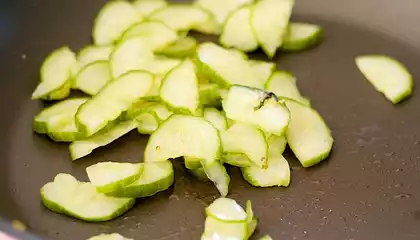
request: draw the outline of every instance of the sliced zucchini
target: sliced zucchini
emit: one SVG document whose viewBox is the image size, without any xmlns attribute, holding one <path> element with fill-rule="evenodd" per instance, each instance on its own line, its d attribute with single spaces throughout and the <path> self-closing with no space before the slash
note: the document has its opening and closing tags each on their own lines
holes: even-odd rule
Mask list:
<svg viewBox="0 0 420 240">
<path fill-rule="evenodd" d="M 204 159 L 201 163 L 205 172 L 208 177 L 215 185 L 222 197 L 224 197 L 228 195 L 230 179 L 230 177 L 227 172 L 225 168 L 221 162 L 217 160 L 210 164 L 208 164 Z"/>
<path fill-rule="evenodd" d="M 221 102 L 220 87 L 216 84 L 210 83 L 206 83 L 204 84 L 200 84 L 199 86 L 200 100 L 200 104 L 204 106 L 211 107 L 219 107 L 221 106 Z"/>
<path fill-rule="evenodd" d="M 145 112 L 136 117 L 136 120 L 138 125 L 137 129 L 140 134 L 143 134 L 148 135 L 153 133 L 159 126 L 159 122 L 158 118 L 155 113 L 151 112 Z"/>
<path fill-rule="evenodd" d="M 56 100 L 60 100 L 65 98 L 70 94 L 71 81 L 75 67 L 77 66 L 77 62 L 75 54 L 66 46 L 65 46 L 53 51 L 44 61 L 41 68 L 40 73 L 41 80 L 32 95 L 32 99 Z"/>
<path fill-rule="evenodd" d="M 59 128 L 48 133 L 48 135 L 53 141 L 60 142 L 72 142 L 83 139 L 85 137 L 84 134 L 79 131 L 75 123 L 74 115 L 72 116 L 71 117 L 72 121 L 66 124 Z"/>
<path fill-rule="evenodd" d="M 221 132 L 225 131 L 227 128 L 227 121 L 226 117 L 224 113 L 214 108 L 206 108 L 204 111 L 204 119 L 205 119 L 210 122 Z"/>
<path fill-rule="evenodd" d="M 143 164 L 122 163 L 110 162 L 103 162 L 87 167 L 86 170 L 87 174 L 90 181 L 96 188 L 98 192 L 102 193 L 106 193 L 115 191 L 124 187 L 134 182 L 139 179 L 143 172 Z"/>
<path fill-rule="evenodd" d="M 134 239 L 130 239 L 126 238 L 119 234 L 115 233 L 111 234 L 102 234 L 92 237 L 86 240 L 132 240 Z"/>
<path fill-rule="evenodd" d="M 200 104 L 199 100 L 198 81 L 197 77 L 195 73 L 195 66 L 191 60 L 185 59 L 181 64 L 170 71 L 163 80 L 162 84 L 160 88 L 160 97 L 162 101 L 166 104 L 175 112 L 196 115 L 199 111 Z"/>
<path fill-rule="evenodd" d="M 175 42 L 179 38 L 176 32 L 168 27 L 164 23 L 157 21 L 145 21 L 134 25 L 127 30 L 122 36 L 121 41 L 123 41 L 133 37 L 142 37 L 146 44 L 154 51 L 158 51 L 166 47 Z"/>
<path fill-rule="evenodd" d="M 221 152 L 221 145 L 218 131 L 210 122 L 198 117 L 183 115 L 172 115 L 169 119 L 164 122 L 160 126 L 151 136 L 145 150 L 144 156 L 145 162 L 162 161 L 166 161 L 167 159 L 176 158 L 183 156 L 191 157 L 201 159 L 209 166 L 219 159 Z"/>
<path fill-rule="evenodd" d="M 240 123 L 239 122 L 234 124 L 227 130 L 221 133 L 221 138 L 225 155 L 241 153 L 246 155 L 255 165 L 261 167 L 265 167 L 267 163 L 268 153 L 268 145 L 263 131 L 260 130 L 255 127 L 256 126 Z"/>
<path fill-rule="evenodd" d="M 192 169 L 188 169 L 189 172 L 199 180 L 202 181 L 206 182 L 210 180 L 209 179 L 203 167 L 199 167 L 201 168 Z"/>
<path fill-rule="evenodd" d="M 396 104 L 412 95 L 413 87 L 414 84 L 412 76 L 403 64 L 396 60 L 388 56 L 380 55 L 364 55 L 356 58 L 356 63 L 359 69 L 367 79 L 375 88 L 378 91 L 384 94 L 392 103 Z"/>
<path fill-rule="evenodd" d="M 214 240 L 219 239 L 247 239 L 248 233 L 248 227 L 246 221 L 240 222 L 226 222 L 215 218 L 208 215 L 205 222 L 204 233 L 202 239 L 210 239 Z"/>
<path fill-rule="evenodd" d="M 289 24 L 288 34 L 287 32 L 282 46 L 282 50 L 289 51 L 299 51 L 307 49 L 317 44 L 322 40 L 323 36 L 323 30 L 320 26 L 312 24 L 306 23 L 299 23 L 293 22 Z"/>
<path fill-rule="evenodd" d="M 134 8 L 139 12 L 141 16 L 147 17 L 149 16 L 156 11 L 161 9 L 167 7 L 168 3 L 164 0 L 137 0 L 133 2 L 133 4 Z"/>
<path fill-rule="evenodd" d="M 211 21 L 211 15 L 202 9 L 200 8 L 189 5 L 180 4 L 178 5 L 172 5 L 154 12 L 148 19 L 160 21 L 162 22 L 172 29 L 176 31 L 188 31 L 196 28 L 203 24 L 205 24 L 209 21 Z"/>
<path fill-rule="evenodd" d="M 292 11 L 294 4 L 294 0 L 261 0 L 255 4 L 251 18 L 251 25 L 253 29 L 255 35 L 262 48 L 269 58 L 273 58 L 278 48 L 283 45 L 283 40 L 287 32 L 288 28 L 289 21 Z"/>
<path fill-rule="evenodd" d="M 223 162 L 233 166 L 242 167 L 248 167 L 254 165 L 254 164 L 249 158 L 246 154 L 240 153 L 224 153 L 223 157 L 222 158 Z"/>
<path fill-rule="evenodd" d="M 328 157 L 332 149 L 333 143 L 334 141 L 330 130 L 318 112 L 311 108 L 292 100 L 286 100 L 286 105 L 291 113 L 291 120 L 286 133 L 286 137 L 289 145 L 295 155 L 304 167 L 309 167 L 317 164 Z"/>
<path fill-rule="evenodd" d="M 254 166 L 243 168 L 241 168 L 244 179 L 252 185 L 256 187 L 264 187 L 283 186 L 287 187 L 290 183 L 290 168 L 288 163 L 286 159 L 280 155 L 281 156 L 269 156 L 268 163 L 266 168 L 254 167 Z"/>
<path fill-rule="evenodd" d="M 249 60 L 249 62 L 251 66 L 257 74 L 258 78 L 260 78 L 260 81 L 266 83 L 267 81 L 272 75 L 276 68 L 276 64 L 275 63 L 262 61 L 256 60 Z"/>
<path fill-rule="evenodd" d="M 119 198 L 109 197 L 97 192 L 96 188 L 93 184 L 86 182 L 79 182 L 72 176 L 68 174 L 58 174 L 55 178 L 53 182 L 49 182 L 40 189 L 42 203 L 49 209 L 55 212 L 67 215 L 79 219 L 90 222 L 101 222 L 113 219 L 123 214 L 134 206 L 135 199 L 129 198 Z"/>
<path fill-rule="evenodd" d="M 166 75 L 173 69 L 178 66 L 182 63 L 182 59 L 178 59 L 163 57 L 156 57 L 154 60 L 148 63 L 144 66 L 143 65 L 143 69 L 152 73 L 156 75 L 156 76 L 160 76 L 164 77 Z"/>
<path fill-rule="evenodd" d="M 269 79 L 266 83 L 265 88 L 267 91 L 275 93 L 279 97 L 283 97 L 292 99 L 297 101 L 305 105 L 310 106 L 310 100 L 302 96 L 299 91 L 297 86 L 296 79 L 292 74 L 286 71 L 276 71 Z"/>
<path fill-rule="evenodd" d="M 244 5 L 253 3 L 255 1 L 253 0 L 198 0 L 194 3 L 197 5 L 213 14 L 217 22 L 222 25 L 224 24 L 230 14 Z"/>
<path fill-rule="evenodd" d="M 112 52 L 114 47 L 112 45 L 106 46 L 100 46 L 90 45 L 80 50 L 77 56 L 77 60 L 80 68 L 81 69 L 90 64 L 94 62 L 101 61 L 108 61 Z"/>
<path fill-rule="evenodd" d="M 150 48 L 145 40 L 140 36 L 136 36 L 125 40 L 116 46 L 110 57 L 110 65 L 112 74 L 114 78 L 116 78 L 123 74 L 128 72 L 132 70 L 144 70 L 144 65 L 154 60 L 154 55 L 151 48 Z"/>
<path fill-rule="evenodd" d="M 247 222 L 248 226 L 248 238 L 250 238 L 252 236 L 255 231 L 258 224 L 259 220 L 255 215 L 254 217 L 254 213 L 252 208 L 252 204 L 250 200 L 247 200 L 246 205 Z"/>
<path fill-rule="evenodd" d="M 243 208 L 235 201 L 231 199 L 222 197 L 217 199 L 210 205 L 206 208 L 206 215 L 217 219 L 226 222 L 243 222 L 247 220 L 247 214 Z"/>
<path fill-rule="evenodd" d="M 126 1 L 112 1 L 107 3 L 103 6 L 95 20 L 93 30 L 93 38 L 95 45 L 110 45 L 117 41 L 128 28 L 134 24 L 138 22 L 142 21 L 142 17 L 130 3 Z"/>
<path fill-rule="evenodd" d="M 165 161 L 159 162 L 144 163 L 144 169 L 142 174 L 138 180 L 131 184 L 112 192 L 106 194 L 110 196 L 121 197 L 126 197 L 139 198 L 153 196 L 159 192 L 167 190 L 174 182 L 174 173 L 172 163 L 169 161 Z"/>
<path fill-rule="evenodd" d="M 157 53 L 170 57 L 179 58 L 191 57 L 195 54 L 196 50 L 198 44 L 196 39 L 188 36 L 179 39 L 175 42 L 170 45 L 169 45 L 162 50 Z"/>
<path fill-rule="evenodd" d="M 62 101 L 42 110 L 33 120 L 33 130 L 40 134 L 45 134 L 60 130 L 67 125 L 72 122 L 74 122 L 74 117 L 76 113 L 80 106 L 86 102 L 89 98 L 76 98 L 74 99 L 70 99 Z"/>
<path fill-rule="evenodd" d="M 256 125 L 267 133 L 282 136 L 287 128 L 289 122 L 290 116 L 289 110 L 285 107 L 283 103 L 279 102 L 276 96 L 272 93 L 264 92 L 263 90 L 241 86 L 232 86 L 222 103 L 227 117 L 233 120 Z"/>
<path fill-rule="evenodd" d="M 255 51 L 258 47 L 258 42 L 252 30 L 250 22 L 251 14 L 253 6 L 246 6 L 234 12 L 227 20 L 219 40 L 222 45 L 228 48 L 232 47 L 240 50 L 246 52 L 250 52 Z"/>
<path fill-rule="evenodd" d="M 104 129 L 96 134 L 92 136 L 85 139 L 73 142 L 69 147 L 70 152 L 72 160 L 76 160 L 85 156 L 91 153 L 95 149 L 106 145 L 112 142 L 136 128 L 136 123 L 133 121 L 125 121 L 127 122 L 122 122 L 113 127 L 109 129 Z"/>
<path fill-rule="evenodd" d="M 165 105 L 158 102 L 149 102 L 141 100 L 133 105 L 128 111 L 124 113 L 124 119 L 128 120 L 130 119 L 134 119 L 140 115 L 144 113 L 148 113 L 152 114 L 156 116 L 159 123 L 160 123 L 166 120 L 172 115 L 173 115 L 173 112 L 169 110 L 168 109 Z"/>
<path fill-rule="evenodd" d="M 76 115 L 76 123 L 79 129 L 88 136 L 90 136 L 99 131 L 109 123 L 117 119 L 123 111 L 125 111 L 129 108 L 142 97 L 148 93 L 153 83 L 154 79 L 153 75 L 147 72 L 141 71 L 131 71 L 112 81 L 107 85 L 95 96 L 80 107 Z"/>
<path fill-rule="evenodd" d="M 272 240 L 271 236 L 267 235 L 262 236 L 264 237 L 259 238 L 259 240 Z"/>
<path fill-rule="evenodd" d="M 194 170 L 199 168 L 203 168 L 202 167 L 200 159 L 191 157 L 184 157 L 185 163 L 185 167 L 190 170 Z"/>
<path fill-rule="evenodd" d="M 97 61 L 87 65 L 80 70 L 75 79 L 73 85 L 73 89 L 78 89 L 90 95 L 96 95 L 106 84 L 112 80 L 112 77 L 110 69 L 109 62 L 107 61 Z"/>
<path fill-rule="evenodd" d="M 222 87 L 229 87 L 232 85 L 236 84 L 259 88 L 263 88 L 264 82 L 261 82 L 246 59 L 240 56 L 242 55 L 223 48 L 213 43 L 204 43 L 199 46 L 197 53 L 197 60 L 198 70 L 207 78 L 217 83 Z"/>
<path fill-rule="evenodd" d="M 281 156 L 284 152 L 286 148 L 287 144 L 287 138 L 286 140 L 285 136 L 280 136 L 272 135 L 268 137 L 267 136 L 267 141 L 269 148 L 269 156 Z"/>
</svg>

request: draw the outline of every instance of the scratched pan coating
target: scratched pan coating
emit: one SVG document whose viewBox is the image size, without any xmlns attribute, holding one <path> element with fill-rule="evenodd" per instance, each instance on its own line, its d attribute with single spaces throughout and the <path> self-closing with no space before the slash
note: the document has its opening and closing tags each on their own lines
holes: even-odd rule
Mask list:
<svg viewBox="0 0 420 240">
<path fill-rule="evenodd" d="M 292 19 L 313 22 L 325 28 L 325 41 L 317 48 L 298 54 L 280 54 L 274 58 L 279 68 L 288 70 L 295 74 L 303 94 L 311 99 L 315 108 L 324 116 L 336 140 L 333 152 L 329 160 L 312 169 L 303 169 L 288 151 L 286 155 L 292 167 L 292 182 L 289 188 L 256 189 L 249 186 L 241 177 L 238 169 L 229 169 L 232 179 L 230 197 L 236 199 L 243 205 L 247 199 L 251 199 L 260 222 L 256 235 L 269 234 L 277 239 L 420 239 L 420 126 L 420 92 L 416 89 L 413 97 L 397 106 L 393 106 L 364 79 L 355 67 L 354 56 L 367 53 L 378 53 L 391 55 L 404 63 L 416 79 L 420 79 L 420 30 L 417 24 L 420 20 L 420 1 L 364 0 L 343 1 L 331 0 L 299 0 Z M 100 161 L 140 161 L 147 139 L 134 132 L 110 145 L 75 163 L 70 162 L 66 144 L 58 144 L 31 132 L 31 119 L 44 105 L 39 101 L 30 101 L 30 95 L 37 83 L 40 66 L 44 57 L 52 50 L 65 44 L 76 50 L 89 43 L 92 21 L 105 0 L 44 0 L 32 1 L 2 1 L 0 8 L 0 160 L 1 216 L 11 219 L 18 219 L 27 224 L 29 230 L 48 239 L 83 239 L 104 232 L 117 232 L 134 239 L 198 239 L 203 230 L 204 208 L 219 196 L 213 184 L 199 182 L 192 177 L 177 163 L 175 168 L 176 182 L 171 189 L 154 197 L 138 201 L 133 210 L 113 221 L 97 224 L 86 223 L 50 212 L 40 204 L 39 188 L 60 172 L 70 173 L 82 180 L 86 180 L 85 167 Z M 258 59 L 266 59 L 260 52 L 251 55 Z M 212 40 L 201 36 L 199 40 Z"/>
</svg>

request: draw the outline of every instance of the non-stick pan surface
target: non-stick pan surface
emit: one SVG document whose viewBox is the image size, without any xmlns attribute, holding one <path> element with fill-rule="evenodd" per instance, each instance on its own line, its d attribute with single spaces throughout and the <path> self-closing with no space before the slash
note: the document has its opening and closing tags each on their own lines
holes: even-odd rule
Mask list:
<svg viewBox="0 0 420 240">
<path fill-rule="evenodd" d="M 420 79 L 420 0 L 396 0 L 297 0 L 293 18 L 322 25 L 325 29 L 325 41 L 317 48 L 298 54 L 279 54 L 275 59 L 280 69 L 285 69 L 294 73 L 303 92 L 326 119 L 336 140 L 333 152 L 329 160 L 312 169 L 303 169 L 290 153 L 286 154 L 292 168 L 292 185 L 288 188 L 257 189 L 249 186 L 241 177 L 237 169 L 229 169 L 232 179 L 230 196 L 243 204 L 250 198 L 260 219 L 257 235 L 269 234 L 276 239 L 383 239 L 420 239 L 420 92 L 415 89 L 414 96 L 398 106 L 394 106 L 372 88 L 357 70 L 354 63 L 355 56 L 367 53 L 389 54 L 405 63 L 416 79 Z M 134 132 L 112 144 L 75 163 L 70 162 L 66 144 L 58 144 L 32 133 L 31 119 L 44 105 L 39 101 L 30 101 L 30 95 L 38 81 L 39 68 L 45 56 L 52 50 L 67 43 L 74 51 L 91 42 L 90 36 L 93 19 L 105 0 L 13 0 L 0 2 L 0 19 L 0 208 L 2 216 L 24 222 L 35 233 L 48 239 L 82 239 L 104 232 L 117 232 L 136 239 L 198 239 L 203 229 L 205 207 L 220 195 L 212 184 L 199 182 L 187 174 L 180 164 L 176 164 L 176 183 L 170 190 L 151 198 L 139 200 L 135 208 L 116 220 L 98 224 L 84 223 L 49 211 L 40 204 L 39 188 L 60 172 L 70 173 L 82 180 L 86 180 L 85 167 L 100 161 L 140 161 L 147 138 Z M 251 57 L 265 59 L 260 52 Z"/>
</svg>

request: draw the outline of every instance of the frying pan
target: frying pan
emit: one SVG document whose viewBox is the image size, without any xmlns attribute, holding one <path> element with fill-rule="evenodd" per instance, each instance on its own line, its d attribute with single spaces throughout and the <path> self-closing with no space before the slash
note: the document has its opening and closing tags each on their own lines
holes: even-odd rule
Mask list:
<svg viewBox="0 0 420 240">
<path fill-rule="evenodd" d="M 420 239 L 420 126 L 420 93 L 415 89 L 413 97 L 395 107 L 378 93 L 359 73 L 354 64 L 355 56 L 368 53 L 378 53 L 390 55 L 402 61 L 416 78 L 420 78 L 420 0 L 396 0 L 298 0 L 294 12 L 293 19 L 321 24 L 325 30 L 325 42 L 312 50 L 296 54 L 279 54 L 275 58 L 279 68 L 288 70 L 295 74 L 303 94 L 311 98 L 314 107 L 321 113 L 332 130 L 336 141 L 332 156 L 320 165 L 310 169 L 303 169 L 288 150 L 285 155 L 292 167 L 292 185 L 288 188 L 257 189 L 248 185 L 241 177 L 238 169 L 228 169 L 232 179 L 230 197 L 244 204 L 247 199 L 251 199 L 260 222 L 256 235 L 269 234 L 276 239 Z M 90 37 L 93 19 L 106 0 L 36 0 L 2 0 L 0 7 L 0 134 L 0 214 L 9 220 L 17 219 L 25 223 L 31 232 L 48 239 L 83 239 L 100 233 L 115 232 L 137 239 L 198 239 L 203 229 L 205 207 L 220 195 L 212 184 L 199 182 L 187 174 L 179 162 L 175 164 L 176 183 L 170 190 L 153 197 L 139 200 L 135 208 L 116 220 L 98 224 L 87 223 L 50 212 L 40 203 L 39 188 L 60 172 L 71 173 L 81 180 L 87 180 L 84 168 L 99 161 L 122 161 L 137 162 L 142 160 L 142 155 L 147 138 L 133 132 L 82 160 L 72 163 L 69 158 L 66 144 L 58 144 L 32 133 L 31 124 L 32 118 L 44 105 L 39 101 L 30 101 L 30 94 L 37 84 L 40 65 L 50 51 L 67 43 L 74 51 L 91 42 Z M 258 59 L 266 59 L 260 51 L 250 55 Z M 213 39 L 200 36 L 200 40 Z"/>
</svg>

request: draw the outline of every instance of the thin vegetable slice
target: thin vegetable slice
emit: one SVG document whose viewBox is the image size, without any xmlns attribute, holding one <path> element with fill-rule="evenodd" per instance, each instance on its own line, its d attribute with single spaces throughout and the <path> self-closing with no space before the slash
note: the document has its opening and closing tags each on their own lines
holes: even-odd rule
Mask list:
<svg viewBox="0 0 420 240">
<path fill-rule="evenodd" d="M 196 39 L 187 36 L 179 39 L 175 42 L 169 45 L 162 50 L 157 53 L 170 57 L 179 58 L 191 57 L 195 54 L 196 50 L 198 44 Z"/>
<path fill-rule="evenodd" d="M 222 103 L 227 117 L 233 120 L 256 125 L 267 133 L 282 136 L 287 128 L 289 122 L 290 116 L 289 110 L 285 107 L 283 103 L 278 102 L 277 97 L 272 93 L 265 92 L 262 90 L 240 86 L 232 86 Z"/>
<path fill-rule="evenodd" d="M 124 237 L 121 235 L 117 233 L 114 233 L 110 234 L 102 234 L 95 236 L 92 237 L 86 240 L 132 240 L 134 239 L 129 239 Z"/>
<path fill-rule="evenodd" d="M 116 41 L 121 38 L 122 34 L 131 26 L 136 23 L 142 21 L 142 17 L 130 3 L 126 1 L 112 1 L 105 4 L 100 11 L 95 21 L 93 29 L 93 38 L 95 45 L 111 45 Z"/>
<path fill-rule="evenodd" d="M 202 168 L 201 161 L 200 159 L 191 157 L 184 157 L 185 163 L 185 167 L 190 170 L 199 169 L 197 168 Z"/>
<path fill-rule="evenodd" d="M 227 87 L 236 84 L 259 88 L 263 88 L 264 83 L 258 78 L 247 60 L 243 58 L 241 54 L 238 54 L 233 51 L 225 49 L 213 43 L 205 43 L 200 45 L 197 51 L 197 62 L 199 71 L 207 78 L 217 83 L 222 87 Z"/>
<path fill-rule="evenodd" d="M 80 106 L 86 102 L 89 98 L 77 98 L 73 99 L 70 99 L 62 101 L 42 110 L 33 120 L 33 127 L 34 131 L 41 134 L 45 134 L 62 129 L 63 127 L 72 122 L 74 122 L 74 117 L 76 113 Z"/>
<path fill-rule="evenodd" d="M 221 97 L 222 99 L 220 92 L 221 88 L 216 84 L 210 83 L 204 83 L 206 84 L 201 84 L 199 85 L 200 99 L 200 104 L 204 106 L 211 107 L 220 107 L 221 105 Z"/>
<path fill-rule="evenodd" d="M 173 184 L 174 180 L 174 175 L 172 163 L 168 161 L 164 161 L 162 162 L 144 163 L 144 169 L 142 174 L 139 179 L 131 184 L 112 192 L 106 194 L 110 196 L 121 197 L 128 197 L 139 198 L 152 196 L 158 193 L 166 190 Z"/>
<path fill-rule="evenodd" d="M 240 153 L 244 154 L 257 166 L 261 168 L 266 166 L 267 162 L 268 148 L 267 142 L 265 136 L 263 132 L 255 127 L 256 126 L 240 123 L 234 123 L 228 130 L 221 133 L 221 137 L 225 154 L 236 154 Z"/>
<path fill-rule="evenodd" d="M 198 180 L 203 181 L 209 181 L 209 179 L 203 167 L 199 167 L 201 168 L 192 169 L 188 169 L 189 173 L 190 173 L 198 179 Z"/>
<path fill-rule="evenodd" d="M 380 55 L 364 55 L 356 58 L 356 63 L 359 69 L 364 75 L 370 83 L 374 86 L 376 90 L 384 94 L 392 103 L 396 104 L 412 95 L 413 87 L 414 84 L 412 76 L 403 64 L 396 60 L 388 56 Z"/>
<path fill-rule="evenodd" d="M 73 142 L 84 138 L 85 137 L 83 133 L 79 131 L 75 123 L 74 115 L 68 118 L 72 120 L 72 121 L 67 123 L 60 128 L 59 128 L 48 133 L 48 135 L 53 141 L 60 142 Z"/>
<path fill-rule="evenodd" d="M 148 45 L 146 41 L 140 36 L 136 36 L 125 40 L 116 46 L 110 57 L 110 65 L 112 74 L 114 78 L 118 77 L 132 70 L 143 70 L 145 65 L 154 60 L 154 56 L 152 50 Z"/>
<path fill-rule="evenodd" d="M 40 73 L 41 80 L 37 87 L 32 95 L 32 99 L 60 100 L 68 96 L 70 92 L 72 74 L 74 69 L 77 65 L 76 57 L 74 53 L 66 46 L 65 46 L 53 51 L 45 60 L 42 65 Z"/>
<path fill-rule="evenodd" d="M 259 240 L 272 240 L 271 236 L 267 235 L 262 236 L 264 237 L 259 238 Z"/>
<path fill-rule="evenodd" d="M 249 62 L 251 66 L 257 74 L 258 78 L 262 79 L 259 81 L 266 83 L 267 81 L 272 75 L 276 68 L 276 64 L 275 63 L 262 61 L 256 60 L 249 60 Z"/>
<path fill-rule="evenodd" d="M 144 113 L 148 113 L 152 114 L 156 116 L 159 123 L 159 124 L 166 120 L 172 115 L 173 115 L 173 112 L 169 110 L 168 109 L 164 104 L 157 102 L 149 102 L 141 100 L 133 105 L 128 111 L 124 113 L 124 119 L 128 120 L 137 118 L 140 115 Z"/>
<path fill-rule="evenodd" d="M 112 80 L 112 76 L 110 70 L 109 61 L 97 61 L 87 65 L 83 68 L 80 71 L 77 75 L 74 81 L 73 86 L 74 89 L 78 89 L 90 95 L 96 95 L 106 84 Z"/>
<path fill-rule="evenodd" d="M 134 239 L 130 239 L 126 238 L 119 234 L 115 233 L 111 234 L 102 234 L 95 236 L 92 237 L 87 240 L 132 240 Z"/>
<path fill-rule="evenodd" d="M 145 135 L 152 134 L 159 126 L 159 122 L 158 118 L 155 113 L 151 112 L 145 112 L 136 117 L 136 120 L 138 125 L 137 129 L 140 134 L 147 134 Z"/>
<path fill-rule="evenodd" d="M 94 62 L 101 61 L 108 61 L 111 54 L 113 50 L 113 46 L 112 45 L 106 46 L 99 46 L 91 45 L 86 47 L 81 50 L 80 51 L 77 56 L 77 60 L 79 65 L 80 70 L 89 64 L 90 64 Z"/>
<path fill-rule="evenodd" d="M 292 11 L 294 4 L 294 0 L 261 0 L 255 4 L 251 18 L 251 24 L 253 28 L 255 35 L 260 43 L 262 48 L 269 58 L 273 58 L 278 48 L 283 45 L 283 40 L 287 32 L 288 28 L 289 21 Z"/>
<path fill-rule="evenodd" d="M 204 233 L 202 239 L 216 240 L 217 239 L 247 239 L 248 233 L 248 227 L 246 221 L 242 222 L 226 222 L 210 216 L 206 218 L 205 224 L 205 228 Z"/>
<path fill-rule="evenodd" d="M 198 80 L 195 71 L 195 67 L 192 61 L 187 59 L 182 62 L 179 66 L 171 70 L 163 80 L 160 90 L 160 99 L 164 102 L 172 109 L 176 112 L 189 114 L 196 115 L 199 111 L 200 102 L 199 101 Z"/>
<path fill-rule="evenodd" d="M 289 51 L 299 51 L 307 49 L 317 44 L 322 40 L 323 36 L 323 30 L 320 26 L 312 24 L 306 23 L 301 23 L 293 22 L 289 24 L 289 29 L 284 39 L 284 42 L 282 46 L 282 50 Z"/>
<path fill-rule="evenodd" d="M 255 231 L 259 221 L 258 217 L 254 216 L 254 213 L 252 208 L 252 204 L 250 200 L 247 200 L 246 205 L 247 222 L 248 226 L 248 238 L 250 238 L 253 234 Z"/>
<path fill-rule="evenodd" d="M 142 37 L 145 43 L 143 44 L 148 44 L 150 48 L 154 51 L 158 51 L 173 43 L 178 39 L 178 35 L 175 31 L 171 29 L 161 22 L 157 21 L 145 21 L 134 25 L 127 30 L 122 36 L 121 41 L 123 41 L 132 37 Z"/>
<path fill-rule="evenodd" d="M 225 152 L 222 158 L 223 162 L 233 166 L 240 167 L 248 167 L 253 165 L 254 164 L 253 161 L 251 161 L 247 155 L 242 153 L 227 153 Z"/>
<path fill-rule="evenodd" d="M 272 135 L 268 137 L 267 136 L 267 141 L 269 148 L 269 156 L 282 156 L 286 148 L 287 144 L 287 138 L 286 140 L 285 136 L 280 136 Z"/>
<path fill-rule="evenodd" d="M 143 164 L 122 163 L 110 162 L 103 162 L 87 167 L 86 170 L 87 174 L 91 183 L 95 186 L 98 192 L 102 193 L 106 193 L 115 191 L 128 185 L 134 182 L 139 179 L 143 172 Z"/>
<path fill-rule="evenodd" d="M 222 45 L 228 48 L 232 47 L 240 50 L 246 52 L 252 52 L 258 48 L 258 42 L 254 34 L 250 23 L 251 13 L 253 6 L 246 6 L 234 12 L 228 19 L 225 24 L 221 35 L 219 40 Z"/>
<path fill-rule="evenodd" d="M 230 181 L 230 177 L 227 172 L 225 168 L 221 162 L 217 160 L 212 162 L 211 164 L 208 164 L 205 160 L 201 162 L 201 163 L 205 172 L 208 177 L 215 185 L 222 197 L 224 197 L 228 195 L 228 191 Z"/>
<path fill-rule="evenodd" d="M 68 174 L 58 174 L 53 181 L 48 183 L 41 188 L 41 199 L 44 205 L 52 211 L 70 216 L 79 219 L 91 222 L 101 222 L 113 219 L 123 214 L 134 206 L 135 199 L 129 198 L 119 198 L 109 197 L 97 192 L 94 185 L 90 183 L 77 181 L 74 177 Z"/>
<path fill-rule="evenodd" d="M 153 83 L 154 79 L 152 74 L 142 71 L 131 71 L 112 81 L 107 85 L 95 96 L 80 107 L 76 115 L 76 122 L 79 129 L 88 136 L 90 136 L 97 132 L 107 125 L 108 123 L 113 121 L 119 117 L 123 111 L 125 111 L 141 98 L 148 93 Z"/>
<path fill-rule="evenodd" d="M 125 121 L 127 122 L 122 122 L 113 127 L 109 129 L 104 129 L 96 134 L 92 136 L 85 139 L 73 142 L 69 147 L 70 152 L 72 160 L 76 160 L 88 155 L 95 149 L 106 145 L 112 142 L 136 128 L 136 123 L 133 121 Z"/>
<path fill-rule="evenodd" d="M 191 157 L 201 159 L 209 166 L 215 162 L 219 157 L 221 153 L 221 145 L 218 131 L 210 122 L 198 117 L 183 115 L 172 115 L 169 119 L 162 123 L 158 129 L 152 134 L 145 150 L 144 156 L 145 162 L 162 161 L 166 161 L 167 159 L 176 158 L 183 156 Z"/>
<path fill-rule="evenodd" d="M 133 4 L 134 8 L 139 12 L 141 16 L 147 17 L 154 13 L 156 11 L 166 7 L 169 4 L 164 0 L 136 0 Z"/>
<path fill-rule="evenodd" d="M 310 106 L 310 100 L 302 96 L 299 91 L 297 86 L 296 79 L 292 74 L 286 71 L 276 71 L 266 83 L 265 88 L 268 91 L 275 93 L 279 97 L 283 97 L 292 99 L 297 101 L 305 105 Z"/>
<path fill-rule="evenodd" d="M 268 163 L 266 168 L 254 167 L 241 168 L 244 179 L 252 185 L 256 187 L 264 187 L 283 186 L 287 187 L 290 183 L 290 170 L 288 162 L 281 156 L 269 156 Z"/>
<path fill-rule="evenodd" d="M 311 108 L 292 100 L 286 100 L 286 105 L 291 113 L 291 120 L 286 133 L 286 137 L 289 145 L 295 155 L 304 167 L 309 167 L 317 164 L 328 157 L 332 149 L 333 143 L 334 141 L 330 130 L 318 112 Z"/>
<path fill-rule="evenodd" d="M 207 216 L 210 216 L 222 221 L 227 222 L 242 222 L 247 220 L 247 214 L 241 206 L 235 201 L 231 199 L 222 197 L 215 200 L 211 205 L 206 208 L 206 212 Z"/>
<path fill-rule="evenodd" d="M 214 15 L 217 22 L 222 25 L 224 24 L 230 14 L 244 5 L 253 3 L 255 1 L 251 0 L 198 0 L 195 4 L 205 9 Z"/>
<path fill-rule="evenodd" d="M 202 24 L 206 24 L 209 21 L 211 21 L 211 15 L 205 11 L 200 8 L 189 5 L 172 5 L 155 12 L 148 19 L 160 21 L 162 22 L 172 29 L 176 31 L 188 31 L 196 28 Z"/>
<path fill-rule="evenodd" d="M 214 108 L 206 108 L 204 111 L 204 119 L 205 119 L 210 122 L 221 132 L 225 131 L 227 128 L 227 120 L 225 114 L 220 111 Z"/>
</svg>

